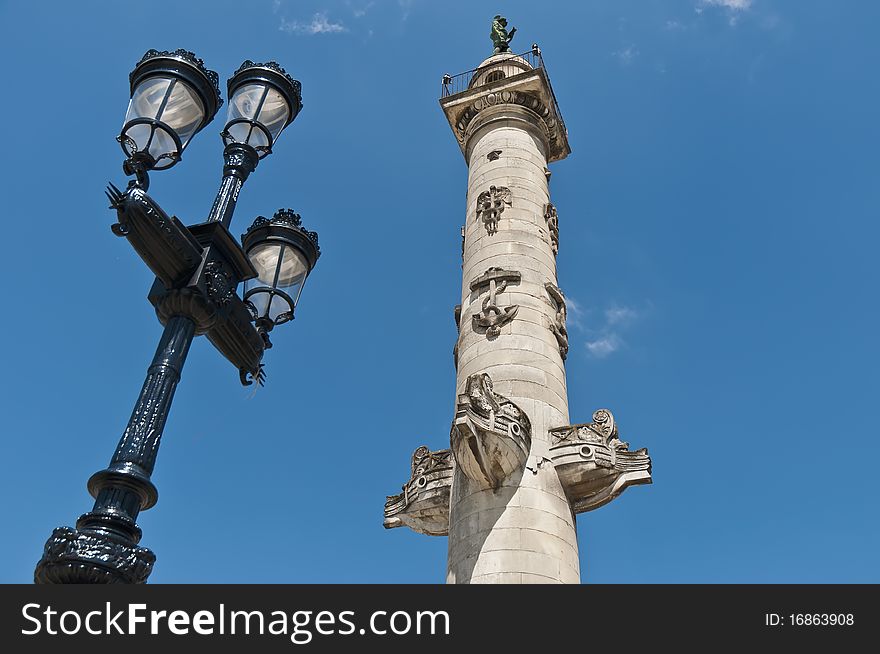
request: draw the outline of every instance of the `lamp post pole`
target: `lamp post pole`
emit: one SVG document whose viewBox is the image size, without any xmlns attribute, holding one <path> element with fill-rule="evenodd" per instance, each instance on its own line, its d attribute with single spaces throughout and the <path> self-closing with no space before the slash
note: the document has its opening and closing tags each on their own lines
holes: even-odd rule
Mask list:
<svg viewBox="0 0 880 654">
<path fill-rule="evenodd" d="M 149 549 L 138 546 L 142 532 L 135 522 L 141 510 L 150 509 L 158 500 L 158 491 L 150 479 L 156 460 L 161 438 L 182 369 L 195 333 L 195 324 L 186 316 L 174 316 L 166 325 L 129 421 L 108 467 L 94 474 L 88 481 L 89 492 L 96 498 L 93 510 L 78 518 L 75 529 L 66 526 L 55 529 L 46 545 L 44 554 L 35 571 L 36 583 L 145 583 L 156 557 Z"/>
<path fill-rule="evenodd" d="M 86 486 L 95 500 L 92 510 L 78 518 L 75 528 L 64 526 L 54 530 L 34 571 L 35 583 L 146 583 L 156 557 L 149 549 L 139 546 L 142 533 L 136 522 L 140 512 L 155 506 L 159 494 L 151 478 L 170 407 L 193 339 L 202 333 L 239 371 L 242 383 L 263 382 L 261 359 L 266 347 L 262 331 L 253 325 L 255 309 L 235 293 L 239 282 L 246 281 L 270 294 L 277 292 L 261 269 L 256 268 L 228 230 L 240 188 L 283 129 L 294 119 L 301 107 L 300 86 L 276 64 L 255 64 L 247 60 L 229 81 L 230 118 L 224 133 L 224 176 L 207 221 L 187 228 L 169 216 L 147 194 L 148 170 L 174 166 L 192 135 L 209 122 L 220 103 L 215 74 L 191 53 L 180 50 L 173 52 L 148 51 L 132 74 L 132 100 L 120 140 L 128 157 L 122 169 L 136 178 L 123 193 L 111 185 L 107 193 L 120 221 L 112 227 L 114 234 L 126 237 L 157 277 L 148 296 L 165 328 L 128 423 L 108 467 L 92 475 Z M 300 289 L 317 258 L 317 236 L 313 232 L 314 246 L 301 247 L 295 255 L 307 270 L 298 281 Z M 256 107 L 236 92 L 244 86 L 251 93 L 262 88 L 263 98 Z M 236 141 L 228 130 L 235 123 L 250 126 L 244 142 Z M 200 105 L 183 94 L 174 95 L 177 83 L 200 94 Z M 266 98 L 275 98 L 275 117 L 261 114 Z M 162 153 L 157 146 L 173 143 L 174 151 Z M 185 117 L 175 124 L 163 114 Z M 172 107 L 175 97 L 184 99 Z M 156 134 L 170 134 L 164 140 Z M 258 262 L 265 268 L 265 257 Z"/>
<path fill-rule="evenodd" d="M 229 228 L 240 190 L 251 173 L 255 170 L 259 160 L 257 152 L 249 145 L 237 143 L 231 143 L 224 148 L 224 175 L 217 195 L 206 222 L 220 222 L 224 227 Z"/>
</svg>

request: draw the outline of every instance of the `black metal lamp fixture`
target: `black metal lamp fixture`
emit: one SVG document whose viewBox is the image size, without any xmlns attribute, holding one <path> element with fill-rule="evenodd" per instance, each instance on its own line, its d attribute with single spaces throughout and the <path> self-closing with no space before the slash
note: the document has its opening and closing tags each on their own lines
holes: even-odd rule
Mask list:
<svg viewBox="0 0 880 654">
<path fill-rule="evenodd" d="M 242 237 L 243 247 L 251 264 L 257 272 L 257 276 L 245 281 L 243 299 L 254 320 L 258 331 L 263 338 L 267 349 L 272 346 L 268 334 L 275 326 L 293 320 L 295 309 L 307 278 L 320 256 L 317 233 L 302 228 L 300 216 L 289 209 L 279 209 L 270 220 L 260 215 Z"/>
<path fill-rule="evenodd" d="M 300 82 L 291 78 L 283 69 L 273 62 L 265 63 L 255 63 L 249 60 L 244 62 L 228 81 L 229 104 L 226 127 L 221 134 L 226 144 L 237 143 L 249 145 L 256 150 L 261 158 L 271 153 L 271 149 L 283 129 L 295 119 L 302 107 Z"/>
<path fill-rule="evenodd" d="M 202 61 L 191 52 L 180 49 L 173 52 L 149 50 L 130 74 L 131 98 L 121 133 L 117 139 L 128 157 L 126 164 L 126 174 L 137 174 L 140 182 L 145 183 L 144 173 L 149 170 L 170 168 L 181 159 L 183 151 L 196 133 L 212 121 L 221 104 L 217 73 L 207 69 Z"/>
<path fill-rule="evenodd" d="M 147 194 L 149 171 L 173 167 L 194 135 L 213 119 L 222 102 L 216 76 L 192 52 L 149 50 L 131 72 L 131 98 L 119 141 L 127 157 L 122 170 L 135 178 L 123 192 L 111 184 L 106 192 L 119 221 L 111 227 L 116 236 L 125 237 L 156 277 L 148 296 L 165 328 L 130 419 L 108 467 L 91 476 L 87 488 L 96 501 L 91 511 L 78 518 L 75 528 L 59 526 L 48 540 L 34 573 L 36 583 L 146 583 L 156 556 L 138 544 L 142 534 L 136 522 L 139 513 L 155 505 L 159 493 L 151 480 L 163 431 L 190 346 L 196 336 L 204 334 L 216 349 L 234 365 L 243 384 L 263 383 L 263 353 L 271 346 L 267 334 L 277 324 L 291 320 L 304 283 L 319 257 L 317 234 L 301 228 L 300 217 L 289 210 L 278 211 L 271 220 L 259 217 L 244 236 L 245 250 L 229 231 L 240 188 L 302 108 L 300 84 L 275 63 L 257 64 L 247 60 L 229 80 L 230 116 L 222 135 L 225 143 L 223 177 L 212 207 L 204 222 L 187 226 L 168 214 Z M 244 299 L 235 292 L 240 282 L 247 282 Z"/>
</svg>

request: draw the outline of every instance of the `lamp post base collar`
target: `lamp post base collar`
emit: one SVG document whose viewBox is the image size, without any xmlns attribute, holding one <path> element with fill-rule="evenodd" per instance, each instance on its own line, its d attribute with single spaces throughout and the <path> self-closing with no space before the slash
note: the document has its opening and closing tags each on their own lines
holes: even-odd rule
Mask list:
<svg viewBox="0 0 880 654">
<path fill-rule="evenodd" d="M 34 581 L 38 584 L 117 584 L 144 584 L 150 574 L 156 557 L 149 549 L 137 546 L 120 538 L 99 532 L 79 530 L 68 527 L 58 527 L 44 546 L 44 553 L 35 570 Z"/>
</svg>

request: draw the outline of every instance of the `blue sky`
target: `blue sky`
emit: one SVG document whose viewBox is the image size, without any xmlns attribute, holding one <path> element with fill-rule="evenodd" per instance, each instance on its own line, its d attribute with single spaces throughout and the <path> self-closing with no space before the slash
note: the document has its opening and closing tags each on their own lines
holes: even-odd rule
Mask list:
<svg viewBox="0 0 880 654">
<path fill-rule="evenodd" d="M 437 102 L 442 74 L 470 70 L 490 53 L 489 19 L 501 11 L 517 29 L 514 51 L 539 42 L 567 125 L 573 154 L 553 167 L 552 194 L 560 215 L 559 281 L 571 302 L 567 370 L 572 421 L 586 422 L 597 407 L 613 409 L 623 439 L 652 453 L 655 484 L 630 490 L 612 504 L 577 519 L 584 582 L 880 582 L 880 522 L 877 518 L 878 279 L 878 79 L 880 6 L 866 2 L 731 0 L 520 2 L 335 1 L 158 2 L 0 2 L 0 47 L 7 71 L 0 113 L 5 145 L 0 171 L 7 243 L 3 264 L 9 295 L 0 324 L 6 366 L 0 382 L 0 493 L 5 536 L 0 542 L 0 582 L 28 582 L 48 534 L 92 507 L 84 482 L 110 460 L 162 330 L 145 296 L 153 279 L 129 245 L 111 234 L 104 185 L 124 183 L 117 135 L 128 101 L 128 73 L 147 48 L 194 50 L 225 81 L 244 59 L 275 59 L 303 84 L 304 110 L 243 188 L 232 230 L 239 235 L 256 216 L 291 206 L 319 233 L 323 254 L 303 294 L 296 321 L 274 331 L 267 386 L 254 394 L 204 338 L 193 345 L 166 429 L 154 477 L 160 502 L 139 519 L 146 545 L 159 556 L 151 582 L 443 582 L 447 540 L 382 528 L 382 504 L 408 477 L 410 454 L 419 445 L 446 448 L 454 401 L 453 318 L 461 284 L 459 228 L 465 214 L 466 166 Z M 153 174 L 150 194 L 189 225 L 205 219 L 219 182 L 225 105 L 172 170 Z"/>
</svg>

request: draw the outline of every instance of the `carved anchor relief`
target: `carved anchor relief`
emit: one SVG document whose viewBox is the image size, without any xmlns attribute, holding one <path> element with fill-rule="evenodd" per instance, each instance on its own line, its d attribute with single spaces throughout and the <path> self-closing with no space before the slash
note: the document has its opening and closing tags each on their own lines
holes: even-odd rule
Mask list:
<svg viewBox="0 0 880 654">
<path fill-rule="evenodd" d="M 557 210 L 552 203 L 548 203 L 545 208 L 544 218 L 545 218 L 550 236 L 551 247 L 554 255 L 558 255 L 559 245 L 558 216 Z"/>
<path fill-rule="evenodd" d="M 544 286 L 550 297 L 556 311 L 555 318 L 549 325 L 557 341 L 562 359 L 565 360 L 569 349 L 569 342 L 565 323 L 567 315 L 566 305 L 564 295 L 558 287 L 548 281 Z"/>
<path fill-rule="evenodd" d="M 492 185 L 488 191 L 485 191 L 478 196 L 476 214 L 478 219 L 482 219 L 483 222 L 489 235 L 496 233 L 499 219 L 504 210 L 505 205 L 512 205 L 512 195 L 510 189 L 506 187 L 497 187 Z"/>
<path fill-rule="evenodd" d="M 511 271 L 496 267 L 492 267 L 470 283 L 470 290 L 475 293 L 488 284 L 489 292 L 483 301 L 481 311 L 472 316 L 474 330 L 485 329 L 486 335 L 491 338 L 497 337 L 500 333 L 502 326 L 513 319 L 518 311 L 519 305 L 513 305 L 502 308 L 497 307 L 497 296 L 503 292 L 510 281 L 519 283 L 522 274 L 517 271 Z"/>
</svg>

